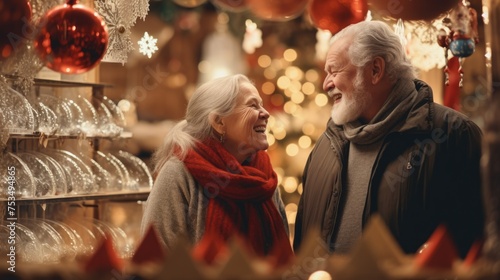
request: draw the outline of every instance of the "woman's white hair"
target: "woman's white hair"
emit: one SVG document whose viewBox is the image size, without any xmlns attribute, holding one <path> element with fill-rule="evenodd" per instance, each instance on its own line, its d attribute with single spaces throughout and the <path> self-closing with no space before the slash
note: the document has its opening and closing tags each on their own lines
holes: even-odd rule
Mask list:
<svg viewBox="0 0 500 280">
<path fill-rule="evenodd" d="M 157 149 L 153 156 L 154 172 L 152 173 L 157 174 L 165 162 L 174 155 L 183 160 L 188 150 L 198 141 L 202 141 L 215 136 L 210 120 L 215 117 L 223 117 L 229 115 L 234 109 L 240 89 L 240 85 L 245 82 L 252 83 L 245 75 L 237 74 L 214 79 L 203 84 L 196 89 L 189 101 L 184 119 L 177 123 L 174 127 L 170 129 L 164 139 L 162 146 Z"/>
<path fill-rule="evenodd" d="M 380 21 L 364 21 L 349 26 L 336 33 L 331 40 L 331 44 L 338 40 L 349 37 L 352 41 L 348 49 L 348 55 L 352 64 L 359 68 L 364 66 L 378 56 L 383 58 L 386 64 L 386 73 L 393 82 L 399 79 L 416 79 L 416 72 L 406 55 L 402 44 L 399 37 L 395 33 L 387 24 Z"/>
</svg>

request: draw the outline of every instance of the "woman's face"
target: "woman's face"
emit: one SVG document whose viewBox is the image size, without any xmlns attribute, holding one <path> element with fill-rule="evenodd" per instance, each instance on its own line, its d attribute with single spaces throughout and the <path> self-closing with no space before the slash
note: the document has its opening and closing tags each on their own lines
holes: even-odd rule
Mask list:
<svg viewBox="0 0 500 280">
<path fill-rule="evenodd" d="M 240 161 L 241 163 L 252 154 L 258 151 L 267 149 L 269 145 L 267 139 L 266 130 L 269 114 L 263 107 L 262 100 L 256 88 L 251 83 L 245 82 L 240 85 L 240 93 L 236 101 L 236 106 L 231 114 L 221 119 L 225 128 L 224 147 Z"/>
</svg>

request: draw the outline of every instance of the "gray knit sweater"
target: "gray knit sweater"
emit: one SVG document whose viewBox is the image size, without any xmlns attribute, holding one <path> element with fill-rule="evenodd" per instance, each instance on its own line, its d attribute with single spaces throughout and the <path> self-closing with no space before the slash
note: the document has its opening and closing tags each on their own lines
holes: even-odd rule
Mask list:
<svg viewBox="0 0 500 280">
<path fill-rule="evenodd" d="M 171 250 L 178 238 L 184 236 L 193 246 L 200 240 L 204 233 L 206 210 L 209 202 L 208 198 L 204 195 L 202 187 L 197 183 L 181 161 L 174 157 L 166 162 L 160 171 L 156 179 L 153 187 L 145 204 L 141 228 L 141 235 L 143 235 L 152 223 L 157 230 L 165 246 L 165 250 Z M 286 232 L 289 234 L 288 224 L 284 207 L 278 188 L 277 187 L 273 200 L 278 210 L 282 217 Z"/>
</svg>

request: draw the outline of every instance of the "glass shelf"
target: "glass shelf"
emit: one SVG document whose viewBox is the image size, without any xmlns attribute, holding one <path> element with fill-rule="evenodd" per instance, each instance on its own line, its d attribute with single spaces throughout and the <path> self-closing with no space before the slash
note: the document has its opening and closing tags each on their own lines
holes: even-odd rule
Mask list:
<svg viewBox="0 0 500 280">
<path fill-rule="evenodd" d="M 92 136 L 70 135 L 57 135 L 59 134 L 51 135 L 44 135 L 43 136 L 41 132 L 25 133 L 11 133 L 10 132 L 9 137 L 15 139 L 38 139 L 41 137 L 45 137 L 49 140 L 66 139 L 127 139 L 132 138 L 133 134 L 131 133 L 133 132 L 125 131 L 120 134 L 120 135 L 115 137 L 103 136 Z"/>
<path fill-rule="evenodd" d="M 16 205 L 27 204 L 39 204 L 52 203 L 71 202 L 75 201 L 96 200 L 128 201 L 133 200 L 146 200 L 150 192 L 150 188 L 142 188 L 137 191 L 126 191 L 106 192 L 85 194 L 73 195 L 69 194 L 67 195 L 47 196 L 31 198 L 19 198 L 15 200 Z M 7 199 L 1 197 L 0 203 L 4 203 L 8 201 Z"/>
</svg>

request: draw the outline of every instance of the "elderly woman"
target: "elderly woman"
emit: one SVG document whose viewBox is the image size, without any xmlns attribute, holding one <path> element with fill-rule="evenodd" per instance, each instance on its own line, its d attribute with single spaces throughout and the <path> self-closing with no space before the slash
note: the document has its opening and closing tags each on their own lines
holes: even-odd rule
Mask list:
<svg viewBox="0 0 500 280">
<path fill-rule="evenodd" d="M 246 76 L 239 74 L 212 80 L 200 86 L 190 99 L 184 119 L 171 129 L 154 157 L 156 179 L 146 204 L 142 225 L 143 233 L 152 223 L 158 231 L 168 251 L 180 236 L 188 237 L 193 244 L 198 243 L 204 234 L 216 234 L 226 240 L 235 235 L 242 237 L 259 256 L 267 256 L 275 253 L 281 256 L 289 256 L 293 255 L 288 236 L 288 226 L 284 209 L 277 186 L 277 177 L 272 167 L 266 150 L 268 146 L 266 131 L 269 114 L 263 107 L 262 101 L 256 88 Z"/>
</svg>

